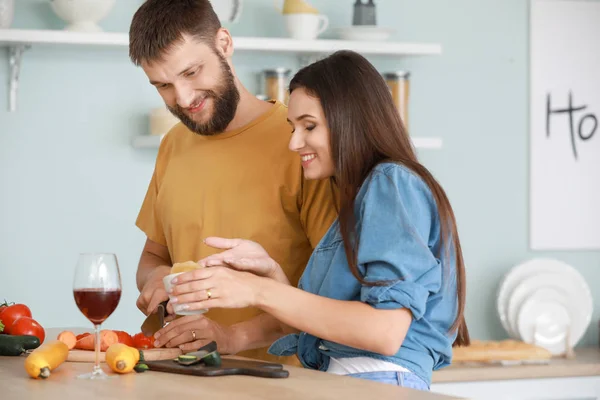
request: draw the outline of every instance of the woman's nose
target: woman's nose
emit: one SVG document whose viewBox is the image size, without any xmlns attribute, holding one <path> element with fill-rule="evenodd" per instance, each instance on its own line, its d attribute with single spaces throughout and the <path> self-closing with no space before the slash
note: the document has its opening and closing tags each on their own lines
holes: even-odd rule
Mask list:
<svg viewBox="0 0 600 400">
<path fill-rule="evenodd" d="M 297 130 L 292 134 L 292 136 L 289 143 L 289 149 L 292 151 L 296 151 L 296 152 L 303 148 L 305 145 L 303 134 Z"/>
</svg>

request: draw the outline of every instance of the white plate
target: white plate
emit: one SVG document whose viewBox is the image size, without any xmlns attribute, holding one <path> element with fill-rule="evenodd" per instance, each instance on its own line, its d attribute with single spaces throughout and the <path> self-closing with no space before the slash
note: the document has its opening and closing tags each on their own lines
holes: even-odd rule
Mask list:
<svg viewBox="0 0 600 400">
<path fill-rule="evenodd" d="M 567 331 L 573 331 L 572 321 L 568 310 L 564 305 L 563 300 L 558 293 L 552 289 L 540 289 L 533 292 L 523 303 L 519 310 L 517 325 L 518 332 L 524 342 L 534 344 L 545 348 L 555 355 L 564 354 L 567 349 L 566 345 Z M 569 335 L 569 345 L 574 346 L 573 336 Z"/>
<path fill-rule="evenodd" d="M 592 311 L 592 304 L 587 302 L 586 298 L 583 294 L 582 289 L 573 279 L 565 279 L 564 274 L 550 273 L 541 273 L 534 276 L 524 279 L 512 292 L 508 302 L 507 311 L 507 317 L 510 331 L 512 335 L 519 337 L 517 324 L 519 309 L 530 294 L 542 288 L 551 289 L 556 293 L 555 297 L 568 309 L 574 325 L 574 329 L 573 334 L 577 341 L 581 338 L 587 328 L 586 318 Z"/>
<path fill-rule="evenodd" d="M 355 41 L 375 41 L 386 40 L 396 31 L 393 29 L 374 26 L 369 26 L 365 25 L 363 26 L 354 26 L 337 28 L 333 30 L 339 39 Z"/>
<path fill-rule="evenodd" d="M 547 258 L 535 258 L 527 261 L 511 269 L 504 277 L 498 289 L 496 303 L 498 314 L 502 325 L 512 338 L 516 339 L 520 339 L 518 333 L 511 331 L 507 311 L 510 296 L 513 291 L 518 285 L 524 279 L 544 273 L 554 273 L 561 274 L 565 280 L 571 280 L 580 290 L 579 294 L 583 299 L 580 303 L 585 305 L 581 312 L 585 315 L 586 327 L 591 321 L 593 302 L 592 297 L 588 286 L 579 272 L 569 265 L 561 261 Z"/>
</svg>

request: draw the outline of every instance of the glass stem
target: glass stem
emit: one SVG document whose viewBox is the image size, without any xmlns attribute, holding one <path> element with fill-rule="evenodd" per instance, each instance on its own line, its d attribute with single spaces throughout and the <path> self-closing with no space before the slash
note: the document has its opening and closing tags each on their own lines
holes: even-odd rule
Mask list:
<svg viewBox="0 0 600 400">
<path fill-rule="evenodd" d="M 95 363 L 93 371 L 94 373 L 98 373 L 101 372 L 100 364 L 99 359 L 101 343 L 100 342 L 100 324 L 95 324 Z"/>
</svg>

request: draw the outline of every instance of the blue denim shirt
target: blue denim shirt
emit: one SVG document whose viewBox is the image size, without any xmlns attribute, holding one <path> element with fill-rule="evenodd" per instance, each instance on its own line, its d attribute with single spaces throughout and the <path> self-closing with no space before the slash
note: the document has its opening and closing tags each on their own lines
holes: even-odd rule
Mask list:
<svg viewBox="0 0 600 400">
<path fill-rule="evenodd" d="M 437 258 L 441 245 L 440 224 L 436 204 L 429 188 L 422 179 L 405 167 L 394 163 L 382 163 L 376 167 L 362 186 L 355 201 L 355 211 L 359 241 L 358 264 L 360 272 L 367 281 L 395 281 L 386 286 L 363 286 L 350 272 L 338 224 L 336 220 L 315 249 L 299 282 L 299 289 L 333 299 L 364 302 L 377 309 L 394 309 L 405 308 L 411 311 L 413 320 L 399 351 L 391 357 L 354 348 L 318 338 L 305 332 L 284 336 L 271 345 L 269 352 L 276 355 L 297 355 L 305 367 L 324 371 L 328 369 L 330 356 L 335 358 L 366 356 L 395 363 L 408 369 L 430 384 L 432 371 L 450 365 L 455 334 L 448 334 L 458 309 L 454 258 L 451 250 L 448 264 L 445 257 Z"/>
</svg>

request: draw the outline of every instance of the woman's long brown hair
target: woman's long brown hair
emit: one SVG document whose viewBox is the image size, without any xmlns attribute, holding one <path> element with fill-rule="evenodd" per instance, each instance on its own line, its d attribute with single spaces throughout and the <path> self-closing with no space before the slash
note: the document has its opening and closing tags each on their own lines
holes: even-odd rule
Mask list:
<svg viewBox="0 0 600 400">
<path fill-rule="evenodd" d="M 441 235 L 442 243 L 438 257 L 450 257 L 450 244 L 454 246 L 457 281 L 458 313 L 450 331 L 458 331 L 454 345 L 465 346 L 470 343 L 469 334 L 464 318 L 466 288 L 464 263 L 454 213 L 444 190 L 428 170 L 418 161 L 410 139 L 393 101 L 390 90 L 379 72 L 363 56 L 351 51 L 339 51 L 302 69 L 295 75 L 290 84 L 290 93 L 297 88 L 303 88 L 311 95 L 319 99 L 329 128 L 331 152 L 335 168 L 334 180 L 339 194 L 339 224 L 347 259 L 352 273 L 362 284 L 373 285 L 386 284 L 382 282 L 366 282 L 359 272 L 357 258 L 358 241 L 354 211 L 354 203 L 360 187 L 376 165 L 385 161 L 396 162 L 405 166 L 421 177 L 430 189 L 436 202 L 441 223 Z"/>
</svg>

